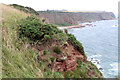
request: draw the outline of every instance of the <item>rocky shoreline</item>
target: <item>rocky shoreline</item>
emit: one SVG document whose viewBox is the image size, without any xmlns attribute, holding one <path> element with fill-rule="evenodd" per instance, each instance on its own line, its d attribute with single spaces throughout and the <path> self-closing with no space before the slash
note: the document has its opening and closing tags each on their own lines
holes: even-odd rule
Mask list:
<svg viewBox="0 0 120 80">
<path fill-rule="evenodd" d="M 86 27 L 84 25 L 78 24 L 80 25 L 72 26 L 62 27 L 58 27 L 58 29 L 62 29 L 60 30 L 67 29 L 78 28 Z"/>
<path fill-rule="evenodd" d="M 97 25 L 93 25 L 92 22 L 88 21 L 87 24 L 82 24 L 84 25 L 80 24 L 72 26 L 67 26 L 63 27 L 61 26 L 57 28 L 61 30 L 67 29 L 78 28 L 87 27 L 85 26 L 95 27 Z M 102 21 L 103 20 L 99 20 L 97 21 Z M 95 22 L 96 22 L 96 21 L 92 21 Z M 117 26 L 116 24 L 115 26 Z M 112 20 L 113 20 L 113 19 L 112 18 Z M 86 22 L 85 21 L 85 23 L 86 23 Z"/>
</svg>

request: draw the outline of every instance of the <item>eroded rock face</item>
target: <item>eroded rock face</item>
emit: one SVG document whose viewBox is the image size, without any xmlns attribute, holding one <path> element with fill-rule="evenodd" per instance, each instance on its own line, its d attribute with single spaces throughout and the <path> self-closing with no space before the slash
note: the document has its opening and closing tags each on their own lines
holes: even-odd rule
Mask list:
<svg viewBox="0 0 120 80">
<path fill-rule="evenodd" d="M 77 61 L 78 60 L 82 60 L 84 63 L 85 59 L 84 57 L 79 51 L 75 50 L 73 46 L 68 44 L 67 43 L 61 46 L 61 44 L 56 44 L 56 42 L 54 42 L 54 44 L 53 42 L 49 48 L 50 50 L 49 51 L 51 52 L 50 56 L 54 57 L 54 60 L 52 64 L 51 62 L 51 66 L 52 70 L 61 72 L 65 71 L 69 71 L 74 70 L 76 69 L 78 64 Z M 42 55 L 43 51 L 42 49 L 39 53 L 40 57 L 40 59 L 44 60 L 45 62 L 45 60 L 48 61 L 50 61 L 46 59 L 50 59 L 48 57 L 48 55 Z M 56 46 L 56 45 L 60 47 L 61 53 L 59 54 L 54 53 L 53 50 L 54 46 Z"/>
<path fill-rule="evenodd" d="M 65 52 L 63 53 L 67 55 L 67 57 L 65 56 L 57 57 L 53 64 L 52 69 L 55 71 L 61 71 L 59 72 L 68 71 L 75 70 L 76 69 L 78 64 L 77 61 L 77 60 L 81 60 L 84 61 L 84 58 L 82 54 L 76 50 L 71 46 L 68 46 L 70 47 L 66 49 L 66 54 Z M 67 51 L 68 50 L 70 51 Z"/>
</svg>

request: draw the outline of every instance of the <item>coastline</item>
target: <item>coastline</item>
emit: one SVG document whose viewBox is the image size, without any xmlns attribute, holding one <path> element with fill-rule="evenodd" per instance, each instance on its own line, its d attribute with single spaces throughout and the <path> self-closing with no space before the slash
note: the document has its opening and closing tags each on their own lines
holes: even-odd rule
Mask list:
<svg viewBox="0 0 120 80">
<path fill-rule="evenodd" d="M 74 35 L 76 35 L 76 37 L 79 41 L 82 41 L 84 45 L 86 45 L 86 47 L 84 46 L 84 48 L 88 48 L 86 49 L 87 52 L 86 53 L 88 53 L 87 55 L 90 61 L 92 61 L 92 63 L 94 63 L 98 68 L 104 75 L 107 78 L 111 77 L 112 78 L 117 75 L 116 74 L 112 75 L 113 73 L 117 73 L 117 71 L 115 69 L 117 69 L 115 64 L 117 64 L 114 62 L 115 59 L 117 60 L 116 58 L 112 61 L 110 57 L 111 62 L 109 63 L 108 61 L 107 63 L 102 63 L 105 62 L 106 58 L 107 58 L 107 56 L 106 57 L 105 56 L 103 56 L 103 53 L 105 54 L 106 52 L 104 52 L 104 48 L 101 47 L 99 48 L 97 47 L 99 45 L 99 46 L 102 46 L 105 47 L 107 49 L 107 48 L 111 48 L 112 49 L 113 48 L 115 51 L 118 51 L 114 49 L 118 49 L 114 47 L 117 47 L 117 42 L 114 42 L 118 40 L 112 39 L 113 35 L 115 37 L 115 34 L 118 34 L 114 32 L 118 32 L 114 30 L 115 29 L 117 30 L 117 28 L 112 28 L 112 25 L 117 25 L 113 22 L 113 24 L 109 24 L 109 23 L 112 23 L 112 21 L 114 21 L 114 20 L 108 20 L 109 23 L 108 24 L 106 20 L 102 20 L 100 22 L 96 21 L 97 24 L 95 24 L 93 23 L 93 26 L 96 25 L 96 28 L 92 29 L 91 28 L 85 28 L 86 29 L 68 30 L 68 31 L 71 31 L 69 33 L 71 33 L 72 34 L 72 31 Z M 93 49 L 93 52 L 92 51 L 91 49 L 89 49 L 89 47 L 91 46 L 91 43 L 86 43 L 88 41 L 88 37 L 91 37 L 91 39 L 89 39 L 89 41 L 96 40 L 92 42 L 93 44 L 92 44 L 93 48 L 95 48 L 95 49 Z M 98 32 L 96 33 L 97 34 L 101 35 L 101 34 L 107 34 L 107 35 L 102 35 L 102 36 L 100 36 L 97 38 L 97 35 L 96 36 L 92 36 L 93 34 L 89 34 L 90 33 L 94 32 L 95 33 L 95 32 Z M 106 43 L 106 41 L 110 41 L 108 40 L 109 39 L 109 37 L 111 38 L 111 40 L 115 40 L 113 41 L 114 43 L 111 42 L 110 43 Z M 85 33 L 84 36 L 82 37 L 83 34 L 82 34 L 84 32 Z M 107 46 L 108 44 L 112 46 L 110 47 Z M 109 73 L 111 73 L 111 74 L 108 74 L 107 71 L 109 71 Z M 100 51 L 100 53 L 96 51 L 102 50 Z M 108 66 L 106 67 L 106 64 L 110 66 Z M 115 21 L 117 21 L 117 19 L 115 19 Z M 114 27 L 117 27 L 117 26 L 114 26 Z M 111 31 L 114 31 L 111 33 Z M 103 39 L 106 38 L 106 40 Z M 104 46 L 103 46 L 103 43 L 104 43 Z M 103 23 L 105 24 L 103 25 Z M 106 27 L 104 27 L 106 25 Z M 81 36 L 80 38 L 79 36 Z M 84 36 L 86 36 L 86 38 Z M 101 42 L 100 40 L 102 40 Z M 116 44 L 114 44 L 114 43 L 116 43 Z M 112 44 L 114 44 L 113 46 Z M 114 45 L 116 45 L 116 46 L 114 46 Z M 112 52 L 110 52 L 112 54 Z M 97 28 L 97 27 L 99 27 Z M 103 30 L 105 30 L 103 31 Z M 107 31 L 109 31 L 107 32 Z M 108 32 L 110 32 L 108 33 Z M 108 35 L 110 35 L 108 36 Z M 116 53 L 117 54 L 117 52 Z M 93 53 L 91 54 L 91 53 Z M 102 60 L 104 60 L 102 61 Z M 113 66 L 113 65 L 115 65 Z M 112 71 L 114 71 L 112 72 Z M 89 27 L 89 26 L 88 26 Z M 103 26 L 103 27 L 102 26 Z M 101 28 L 100 28 L 101 27 Z M 105 33 L 104 33 L 105 32 Z M 107 32 L 107 33 L 106 32 Z M 75 34 L 74 34 L 75 33 Z M 109 33 L 110 33 L 110 34 Z M 113 34 L 114 33 L 114 34 Z M 89 34 L 89 35 L 88 34 Z M 110 36 L 111 36 L 111 37 Z M 107 37 L 108 37 L 108 38 Z M 97 42 L 98 41 L 98 42 Z M 84 43 L 85 43 L 85 44 Z M 97 44 L 98 43 L 98 44 Z M 96 45 L 97 45 L 97 46 Z M 95 49 L 96 49 L 96 50 Z M 94 51 L 95 50 L 95 51 Z M 102 51 L 103 51 L 103 52 Z M 91 53 L 90 53 L 91 52 Z M 95 53 L 94 53 L 95 52 Z M 101 53 L 102 52 L 102 53 Z M 89 54 L 90 53 L 90 54 Z M 89 55 L 88 54 L 89 54 Z M 114 56 L 115 57 L 115 56 Z M 115 72 L 116 71 L 116 72 Z"/>
<path fill-rule="evenodd" d="M 58 27 L 58 29 L 65 30 L 63 29 L 68 29 L 77 28 L 81 28 L 86 26 L 80 24 L 79 25 L 71 26 L 62 27 Z"/>
<path fill-rule="evenodd" d="M 85 25 L 79 24 L 78 25 L 73 25 L 73 26 L 60 26 L 57 28 L 61 30 L 64 30 L 64 29 L 81 28 L 86 26 L 92 26 L 92 24 L 89 24 L 89 23 L 96 22 L 96 21 L 87 21 L 88 22 L 88 24 Z M 111 20 L 118 20 L 116 18 L 115 19 L 111 19 Z M 103 21 L 103 20 L 98 20 L 98 21 Z M 83 22 L 83 23 L 86 23 L 86 22 Z M 96 26 L 95 24 L 94 26 Z M 105 21 L 105 20 L 104 21 Z"/>
</svg>

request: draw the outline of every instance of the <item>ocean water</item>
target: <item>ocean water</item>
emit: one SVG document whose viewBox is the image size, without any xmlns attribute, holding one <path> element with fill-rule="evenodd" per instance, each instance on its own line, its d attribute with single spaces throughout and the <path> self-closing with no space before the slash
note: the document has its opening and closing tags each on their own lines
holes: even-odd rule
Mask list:
<svg viewBox="0 0 120 80">
<path fill-rule="evenodd" d="M 118 20 L 104 20 L 102 21 L 98 21 L 90 23 L 84 23 L 82 24 L 87 26 L 86 27 L 80 28 L 68 29 L 68 32 L 74 34 L 76 36 L 77 40 L 81 42 L 82 43 L 86 54 L 87 54 L 88 58 L 89 62 L 90 61 L 98 67 L 102 73 L 105 78 L 115 78 L 113 77 L 118 76 Z M 85 25 L 87 24 L 93 24 L 91 25 Z"/>
</svg>

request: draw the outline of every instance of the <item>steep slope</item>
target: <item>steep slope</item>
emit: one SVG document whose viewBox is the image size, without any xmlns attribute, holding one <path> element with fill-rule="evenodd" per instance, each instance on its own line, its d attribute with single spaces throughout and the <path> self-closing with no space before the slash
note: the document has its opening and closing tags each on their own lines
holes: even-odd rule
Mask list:
<svg viewBox="0 0 120 80">
<path fill-rule="evenodd" d="M 11 4 L 9 5 L 17 9 L 18 9 L 27 13 L 38 15 L 39 15 L 39 13 L 33 9 L 29 7 L 25 7 L 17 4 Z"/>
<path fill-rule="evenodd" d="M 65 35 L 62 31 L 56 28 L 58 27 L 52 24 L 47 24 L 40 22 L 40 21 L 36 16 L 32 16 L 29 14 L 6 5 L 2 4 L 2 12 L 3 13 L 2 18 L 2 67 L 2 77 L 5 78 L 54 78 L 101 78 L 103 77 L 101 73 L 96 66 L 91 63 L 92 62 L 87 61 L 87 58 L 85 54 L 84 49 L 81 43 L 77 41 L 73 34 L 67 34 L 67 30 Z"/>
<path fill-rule="evenodd" d="M 48 22 L 49 22 L 60 26 L 75 25 L 79 23 L 80 22 L 89 22 L 103 20 L 108 20 L 115 19 L 115 15 L 111 12 L 64 12 L 50 11 L 39 11 L 38 10 L 40 19 L 45 18 L 47 23 Z"/>
<path fill-rule="evenodd" d="M 22 19 L 26 18 L 26 17 L 31 15 L 26 13 L 25 13 L 16 9 L 10 7 L 6 5 L 2 4 L 0 4 L 1 5 L 2 5 L 2 65 L 3 63 L 2 68 L 2 77 L 5 78 L 12 78 L 16 77 L 20 78 L 25 77 L 41 77 L 42 79 L 43 75 L 40 68 L 39 69 L 39 64 L 36 63 L 30 55 L 29 57 L 29 53 L 34 53 L 37 51 L 33 52 L 35 50 L 32 50 L 25 48 L 25 44 L 20 40 L 18 40 L 17 35 L 16 29 L 19 21 Z"/>
</svg>

